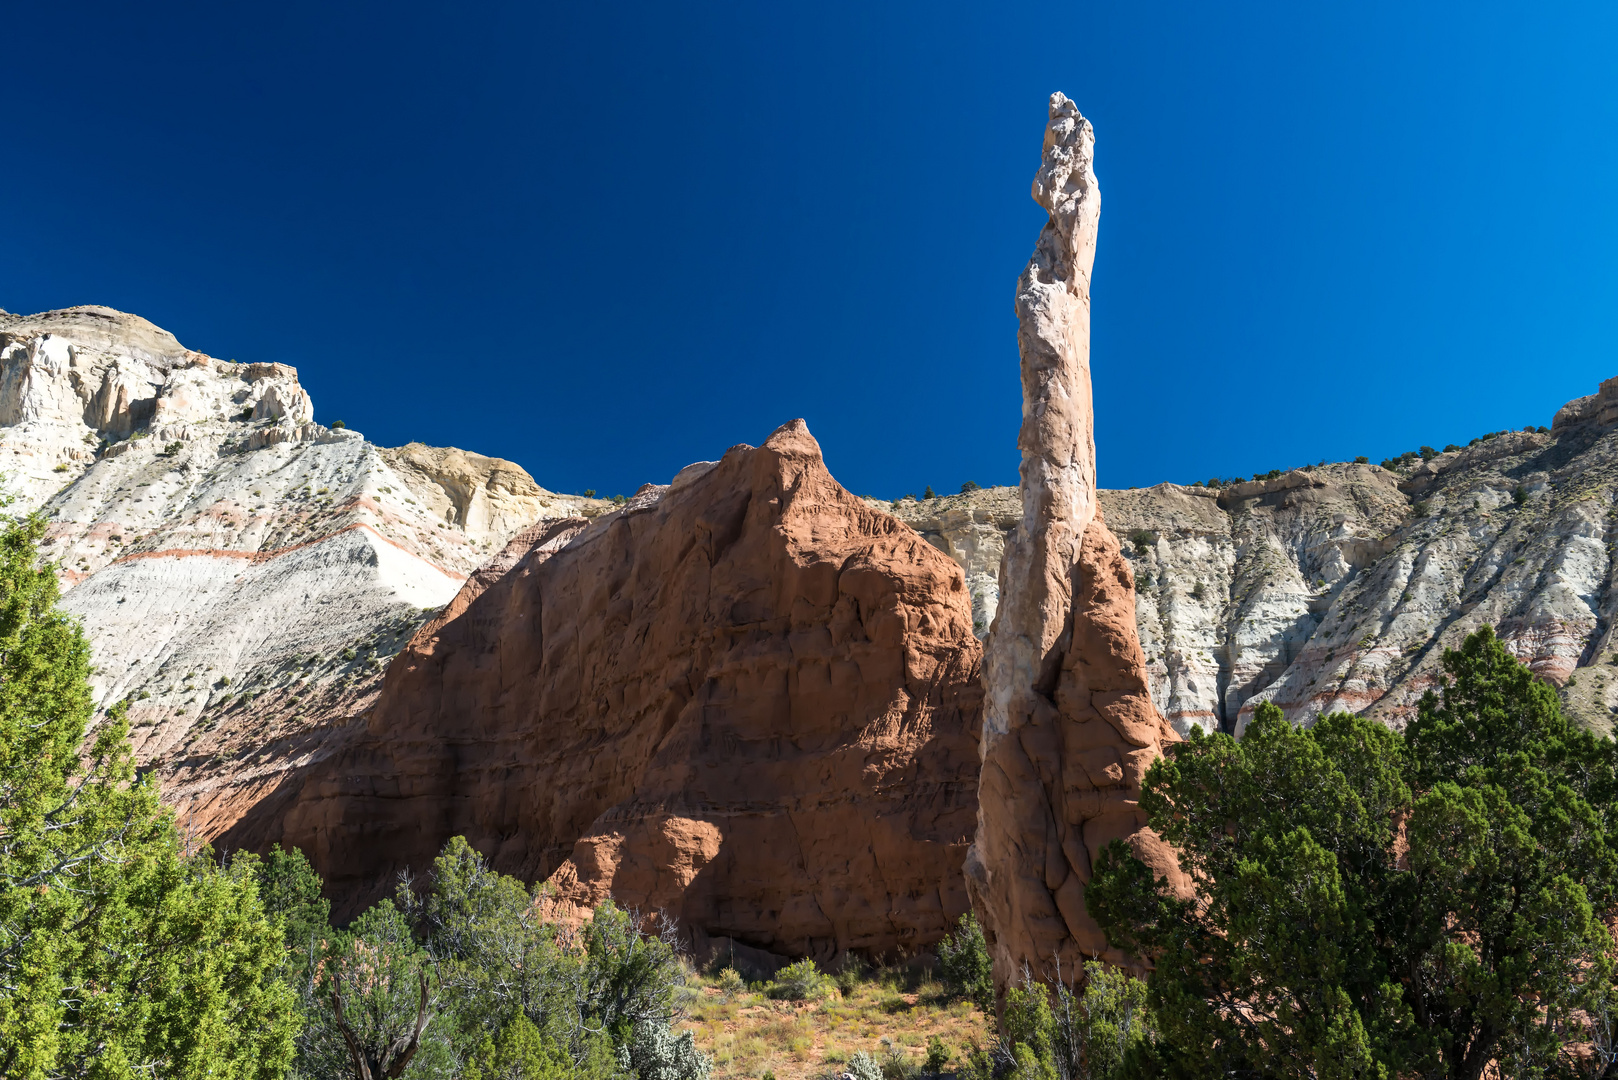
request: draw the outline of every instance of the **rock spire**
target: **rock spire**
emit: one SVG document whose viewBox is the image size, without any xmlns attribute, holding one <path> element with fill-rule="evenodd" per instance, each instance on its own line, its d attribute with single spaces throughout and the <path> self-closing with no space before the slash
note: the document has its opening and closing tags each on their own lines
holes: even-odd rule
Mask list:
<svg viewBox="0 0 1618 1080">
<path fill-rule="evenodd" d="M 966 865 L 967 886 L 988 938 L 998 984 L 1003 987 L 1028 965 L 1036 976 L 1069 978 L 1093 954 L 1126 964 L 1130 959 L 1110 952 L 1082 900 L 1094 857 L 1113 839 L 1123 838 L 1161 875 L 1180 876 L 1172 851 L 1147 829 L 1137 801 L 1144 771 L 1177 736 L 1152 704 L 1136 628 L 1133 575 L 1098 512 L 1089 355 L 1090 285 L 1101 199 L 1093 167 L 1094 129 L 1063 94 L 1051 96 L 1042 160 L 1031 194 L 1050 214 L 1016 290 L 1024 417 L 1019 435 L 1021 522 L 1006 539 L 997 614 L 985 648 L 979 825 Z"/>
</svg>

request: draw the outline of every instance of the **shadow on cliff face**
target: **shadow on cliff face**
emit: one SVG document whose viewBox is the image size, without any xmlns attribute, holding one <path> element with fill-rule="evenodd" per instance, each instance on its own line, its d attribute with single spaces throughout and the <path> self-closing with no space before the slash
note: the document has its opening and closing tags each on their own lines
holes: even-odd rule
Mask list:
<svg viewBox="0 0 1618 1080">
<path fill-rule="evenodd" d="M 806 426 L 795 420 L 758 448 L 736 446 L 719 461 L 688 467 L 669 487 L 644 489 L 623 509 L 595 520 L 546 523 L 518 537 L 394 662 L 368 726 L 348 744 L 266 799 L 222 839 L 222 846 L 298 845 L 324 875 L 341 917 L 389 892 L 400 869 L 425 870 L 445 839 L 462 833 L 504 873 L 551 882 L 560 914 L 575 918 L 604 898 L 677 917 L 695 940 L 729 939 L 779 954 L 829 956 L 850 948 L 877 952 L 934 942 L 968 906 L 960 867 L 975 827 L 980 654 L 961 568 L 901 522 L 853 497 L 832 479 Z"/>
</svg>

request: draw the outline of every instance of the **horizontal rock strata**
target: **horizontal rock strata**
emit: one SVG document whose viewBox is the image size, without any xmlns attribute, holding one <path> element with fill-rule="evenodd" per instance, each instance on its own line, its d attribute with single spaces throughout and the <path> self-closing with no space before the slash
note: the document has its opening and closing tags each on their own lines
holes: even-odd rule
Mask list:
<svg viewBox="0 0 1618 1080">
<path fill-rule="evenodd" d="M 84 307 L 29 316 L 0 315 L 0 465 L 18 509 L 44 511 L 50 522 L 44 554 L 56 563 L 67 609 L 83 619 L 97 669 L 93 682 L 100 705 L 127 700 L 138 763 L 157 772 L 185 827 L 199 840 L 214 839 L 250 807 L 320 756 L 375 702 L 387 664 L 411 636 L 514 533 L 538 519 L 598 512 L 607 504 L 547 493 L 510 462 L 415 444 L 394 450 L 375 447 L 357 432 L 315 424 L 313 404 L 288 365 L 222 361 L 191 350 L 145 320 L 106 308 Z"/>
<path fill-rule="evenodd" d="M 1463 448 L 1392 470 L 1369 464 L 1325 464 L 1217 489 L 1171 485 L 1099 493 L 1099 505 L 1135 572 L 1137 623 L 1155 703 L 1177 729 L 1240 730 L 1261 700 L 1273 700 L 1300 723 L 1337 708 L 1364 712 L 1400 728 L 1438 674 L 1442 652 L 1486 621 L 1496 626 L 1510 649 L 1562 691 L 1565 706 L 1597 730 L 1610 730 L 1618 699 L 1614 544 L 1618 544 L 1618 409 L 1607 415 L 1598 393 L 1565 405 L 1552 428 L 1491 434 Z M 1003 508 L 1017 489 L 1001 487 L 941 499 L 893 503 L 892 511 L 962 562 L 969 581 L 984 582 L 995 546 L 980 522 L 1005 520 Z M 1607 380 L 1602 392 L 1618 399 L 1618 380 Z M 973 602 L 991 607 L 998 598 L 988 592 Z"/>
</svg>

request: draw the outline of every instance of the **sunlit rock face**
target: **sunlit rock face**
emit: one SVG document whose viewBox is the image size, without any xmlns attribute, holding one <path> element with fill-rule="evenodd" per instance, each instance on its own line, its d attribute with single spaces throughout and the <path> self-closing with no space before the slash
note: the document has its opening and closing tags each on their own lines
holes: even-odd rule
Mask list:
<svg viewBox="0 0 1618 1080">
<path fill-rule="evenodd" d="M 1095 857 L 1113 839 L 1123 839 L 1160 874 L 1180 879 L 1173 853 L 1147 828 L 1137 800 L 1144 771 L 1177 736 L 1152 701 L 1137 631 L 1132 573 L 1098 508 L 1089 358 L 1090 283 L 1101 200 L 1093 168 L 1094 135 L 1089 124 L 1062 94 L 1051 97 L 1042 161 L 1033 184 L 1033 197 L 1050 215 L 1016 290 L 1022 389 L 1020 514 L 1004 538 L 996 611 L 985 647 L 978 829 L 965 866 L 968 891 L 988 939 L 997 984 L 1007 986 L 1026 969 L 1046 977 L 1080 971 L 1084 960 L 1100 954 L 1117 963 L 1134 962 L 1110 948 L 1083 904 Z"/>
<path fill-rule="evenodd" d="M 1260 701 L 1273 700 L 1294 720 L 1305 724 L 1329 710 L 1357 710 L 1401 728 L 1438 674 L 1443 651 L 1484 623 L 1492 623 L 1518 657 L 1561 689 L 1565 706 L 1588 725 L 1609 731 L 1618 698 L 1614 606 L 1614 506 L 1618 504 L 1618 380 L 1608 380 L 1600 393 L 1573 401 L 1557 412 L 1552 428 L 1500 433 L 1395 469 L 1352 463 L 1321 464 L 1219 489 L 1171 484 L 1098 493 L 1100 509 L 1134 571 L 1137 625 L 1154 702 L 1176 729 L 1242 730 Z M 969 581 L 984 583 L 997 548 L 981 523 L 995 520 L 1010 534 L 1003 510 L 1018 490 L 1003 486 L 937 500 L 897 502 L 891 510 L 964 565 Z M 999 587 L 982 584 L 974 605 L 993 607 Z"/>
<path fill-rule="evenodd" d="M 425 867 L 447 837 L 463 834 L 500 869 L 528 880 L 548 879 L 559 914 L 578 919 L 607 896 L 642 911 L 672 914 L 697 945 L 720 938 L 779 955 L 831 958 L 851 948 L 875 954 L 933 943 L 968 906 L 960 870 L 976 819 L 979 648 L 962 570 L 902 523 L 848 493 L 832 478 L 808 429 L 796 420 L 757 447 L 737 446 L 600 517 L 535 525 L 484 568 L 398 658 L 366 728 L 312 773 L 285 807 L 246 822 L 237 837 L 257 845 L 277 840 L 304 848 L 348 907 L 391 889 L 399 869 Z"/>
<path fill-rule="evenodd" d="M 44 553 L 57 564 L 66 608 L 81 618 L 93 651 L 97 700 L 104 707 L 126 700 L 139 764 L 157 771 L 185 826 L 203 840 L 217 836 L 256 802 L 327 751 L 333 733 L 359 721 L 377 697 L 383 670 L 428 614 L 450 601 L 470 574 L 520 529 L 540 519 L 598 512 L 603 504 L 544 492 L 517 465 L 456 450 L 376 447 L 356 432 L 314 423 L 314 407 L 291 366 L 222 361 L 191 350 L 146 320 L 106 308 L 82 307 L 30 316 L 0 315 L 0 462 L 16 511 L 41 510 L 50 520 Z"/>
</svg>

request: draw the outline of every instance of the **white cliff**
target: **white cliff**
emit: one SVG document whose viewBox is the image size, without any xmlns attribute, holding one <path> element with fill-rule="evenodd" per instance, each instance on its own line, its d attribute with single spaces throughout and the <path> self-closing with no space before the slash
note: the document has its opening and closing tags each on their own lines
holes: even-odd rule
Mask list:
<svg viewBox="0 0 1618 1080">
<path fill-rule="evenodd" d="M 1593 727 L 1609 731 L 1618 705 L 1618 589 L 1618 510 L 1618 378 L 1559 410 L 1551 427 L 1488 434 L 1466 446 L 1404 462 L 1318 465 L 1219 488 L 1163 484 L 1150 488 L 1099 492 L 1099 505 L 1135 570 L 1137 624 L 1156 704 L 1177 729 L 1241 730 L 1261 700 L 1273 700 L 1299 723 L 1339 708 L 1366 713 L 1399 727 L 1437 675 L 1443 651 L 1487 621 L 1518 656 L 1561 690 L 1567 708 Z M 891 510 L 964 565 L 969 581 L 981 582 L 994 561 L 984 522 L 994 520 L 1010 533 L 1001 509 L 1016 489 L 994 488 L 943 499 L 894 503 Z M 974 606 L 993 607 L 993 589 L 985 585 Z"/>
<path fill-rule="evenodd" d="M 374 700 L 388 662 L 429 614 L 452 599 L 468 576 L 519 530 L 540 519 L 598 513 L 603 503 L 543 491 L 518 465 L 453 449 L 375 447 L 354 431 L 317 425 L 311 400 L 288 365 L 227 363 L 190 350 L 147 321 L 105 308 L 76 308 L 27 317 L 0 314 L 0 467 L 15 498 L 11 512 L 39 510 L 50 518 L 45 553 L 58 567 L 66 608 L 82 618 L 93 652 L 98 703 L 127 701 L 138 762 L 159 773 L 183 820 L 205 838 L 228 826 L 238 812 L 323 752 L 331 727 L 357 722 Z"/>
</svg>

